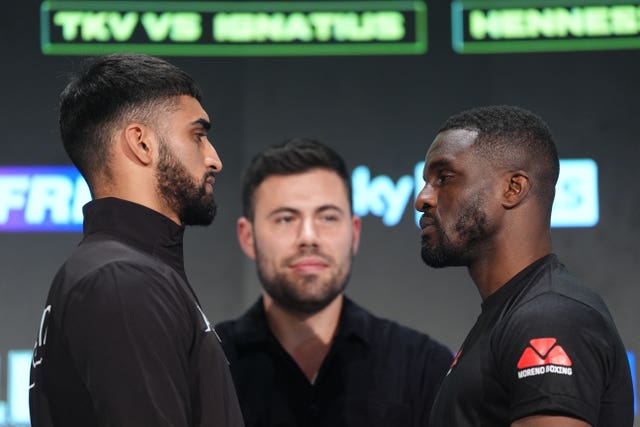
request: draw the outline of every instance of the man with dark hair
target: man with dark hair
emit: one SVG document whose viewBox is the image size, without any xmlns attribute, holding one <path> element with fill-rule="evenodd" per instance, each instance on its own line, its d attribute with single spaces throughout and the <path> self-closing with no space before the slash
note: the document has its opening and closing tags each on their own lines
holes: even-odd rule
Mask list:
<svg viewBox="0 0 640 427">
<path fill-rule="evenodd" d="M 631 427 L 633 420 L 633 397 L 630 372 L 625 350 L 612 318 L 601 298 L 570 274 L 551 251 L 550 218 L 559 165 L 555 144 L 545 123 L 532 113 L 518 107 L 492 106 L 466 111 L 449 119 L 438 133 L 427 153 L 424 171 L 425 185 L 417 197 L 416 208 L 423 213 L 420 222 L 422 230 L 422 259 L 431 267 L 466 266 L 483 299 L 481 315 L 460 348 L 436 398 L 429 425 L 433 427 L 480 426 L 546 427 L 599 426 Z"/>
<path fill-rule="evenodd" d="M 32 363 L 30 393 L 31 420 L 33 427 L 148 426 L 243 426 L 242 417 L 224 353 L 185 275 L 183 259 L 183 235 L 185 225 L 209 225 L 217 212 L 212 193 L 216 175 L 223 165 L 206 135 L 211 123 L 200 103 L 201 92 L 186 72 L 160 59 L 143 55 L 117 54 L 95 59 L 66 86 L 60 97 L 60 130 L 66 152 L 89 184 L 93 200 L 84 207 L 84 239 L 54 277 L 41 320 Z"/>
<path fill-rule="evenodd" d="M 451 352 L 424 334 L 374 316 L 344 296 L 353 258 L 358 247 L 361 222 L 352 212 L 349 174 L 341 157 L 330 148 L 316 141 L 296 138 L 268 148 L 255 157 L 246 171 L 243 184 L 244 216 L 238 220 L 238 237 L 243 251 L 256 262 L 258 276 L 264 289 L 263 296 L 240 319 L 219 324 L 217 328 L 229 360 L 246 426 L 331 426 L 426 426 L 433 396 L 452 359 Z"/>
</svg>

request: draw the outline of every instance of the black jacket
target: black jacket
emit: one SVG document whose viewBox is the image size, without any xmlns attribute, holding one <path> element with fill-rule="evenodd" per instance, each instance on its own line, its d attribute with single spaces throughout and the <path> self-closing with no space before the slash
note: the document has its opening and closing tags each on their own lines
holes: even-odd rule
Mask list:
<svg viewBox="0 0 640 427">
<path fill-rule="evenodd" d="M 242 426 L 242 419 L 228 367 L 218 339 L 201 309 L 184 273 L 182 250 L 183 228 L 164 216 L 145 207 L 118 199 L 96 199 L 85 206 L 84 239 L 55 276 L 46 304 L 35 348 L 31 374 L 30 405 L 32 427 L 151 426 Z"/>
</svg>

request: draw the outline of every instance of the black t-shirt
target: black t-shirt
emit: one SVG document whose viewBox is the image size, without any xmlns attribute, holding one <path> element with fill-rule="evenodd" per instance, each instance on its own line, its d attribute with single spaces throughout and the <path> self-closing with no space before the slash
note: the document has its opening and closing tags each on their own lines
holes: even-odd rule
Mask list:
<svg viewBox="0 0 640 427">
<path fill-rule="evenodd" d="M 110 198 L 96 200 L 85 206 L 85 237 L 54 278 L 46 304 L 35 348 L 31 374 L 30 401 L 32 427 L 159 426 L 243 426 L 242 418 L 227 363 L 218 339 L 201 309 L 184 273 L 182 253 L 183 228 L 157 212 L 123 200 Z"/>
<path fill-rule="evenodd" d="M 625 349 L 610 315 L 602 299 L 570 275 L 554 255 L 548 255 L 526 268 L 483 302 L 480 316 L 464 342 L 436 398 L 430 420 L 430 427 L 485 426 L 498 427 L 510 425 L 513 421 L 536 414 L 560 415 L 581 419 L 596 427 L 631 427 L 633 423 L 633 395 L 630 371 Z"/>
<path fill-rule="evenodd" d="M 426 335 L 372 315 L 345 298 L 338 329 L 332 345 L 312 385 L 290 355 L 286 352 L 269 330 L 261 299 L 238 320 L 221 323 L 216 326 L 231 367 L 246 425 L 250 427 L 311 427 L 315 426 L 338 427 L 389 427 L 426 426 L 431 405 L 437 389 L 452 360 L 452 352 Z"/>
</svg>

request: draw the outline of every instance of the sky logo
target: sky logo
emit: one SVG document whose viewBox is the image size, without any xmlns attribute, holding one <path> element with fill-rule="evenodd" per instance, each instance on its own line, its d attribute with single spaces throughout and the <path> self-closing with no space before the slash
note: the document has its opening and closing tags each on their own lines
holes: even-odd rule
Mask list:
<svg viewBox="0 0 640 427">
<path fill-rule="evenodd" d="M 383 224 L 390 227 L 398 224 L 402 218 L 407 208 L 415 212 L 415 221 L 418 225 L 420 213 L 413 208 L 413 202 L 424 185 L 423 174 L 424 162 L 420 162 L 414 167 L 413 175 L 404 175 L 395 182 L 388 176 L 382 175 L 371 177 L 371 172 L 367 166 L 357 166 L 352 173 L 353 200 L 354 212 L 361 216 L 372 215 L 381 217 Z M 598 177 L 597 164 L 591 159 L 560 159 L 560 174 L 556 188 L 556 195 L 552 211 L 551 223 L 552 227 L 591 227 L 597 225 L 599 218 L 598 189 Z"/>
<path fill-rule="evenodd" d="M 552 210 L 551 225 L 555 227 L 591 227 L 596 225 L 599 220 L 598 181 L 598 171 L 596 162 L 591 159 L 561 159 L 560 164 L 560 173 L 556 189 L 556 194 Z"/>
<path fill-rule="evenodd" d="M 75 167 L 71 166 L 57 166 L 53 167 L 31 166 L 29 167 L 0 167 L 0 231 L 13 232 L 81 231 L 83 218 L 81 207 L 91 199 L 90 193 L 86 183 Z"/>
</svg>

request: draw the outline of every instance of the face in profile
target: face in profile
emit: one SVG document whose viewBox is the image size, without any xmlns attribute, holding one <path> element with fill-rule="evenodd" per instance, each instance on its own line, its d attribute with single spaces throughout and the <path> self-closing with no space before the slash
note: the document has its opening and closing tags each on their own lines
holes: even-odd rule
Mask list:
<svg viewBox="0 0 640 427">
<path fill-rule="evenodd" d="M 490 239 L 492 232 L 491 213 L 487 208 L 487 200 L 492 194 L 491 174 L 487 166 L 475 153 L 472 145 L 477 135 L 476 132 L 462 129 L 455 129 L 439 133 L 427 153 L 424 171 L 425 185 L 416 199 L 416 209 L 423 212 L 420 222 L 422 243 L 421 254 L 423 261 L 428 265 L 436 268 L 450 266 L 470 265 L 482 250 L 490 250 Z"/>
<path fill-rule="evenodd" d="M 159 135 L 159 157 L 156 172 L 158 192 L 171 211 L 176 213 L 183 225 L 209 225 L 215 217 L 217 209 L 213 194 L 213 188 L 216 173 L 223 167 L 215 150 L 207 138 L 206 133 L 209 127 L 208 117 L 196 99 L 182 95 L 179 102 L 178 109 L 165 114 L 166 122 L 164 126 L 167 130 Z"/>
<path fill-rule="evenodd" d="M 158 191 L 172 211 L 176 212 L 183 225 L 209 225 L 215 217 L 217 210 L 212 191 L 208 191 L 207 179 L 214 177 L 214 173 L 207 173 L 199 179 L 192 177 L 184 166 L 171 151 L 166 142 L 161 142 L 160 149 L 160 158 L 157 169 Z"/>
<path fill-rule="evenodd" d="M 244 250 L 248 255 L 256 260 L 258 274 L 266 294 L 279 306 L 286 310 L 303 314 L 312 314 L 323 309 L 342 293 L 348 281 L 352 260 L 358 245 L 360 225 L 360 219 L 351 214 L 348 192 L 339 176 L 334 172 L 323 169 L 315 169 L 308 172 L 291 175 L 276 175 L 268 177 L 259 185 L 254 194 L 254 218 L 252 222 L 245 218 L 241 218 L 238 225 L 239 237 Z"/>
</svg>

